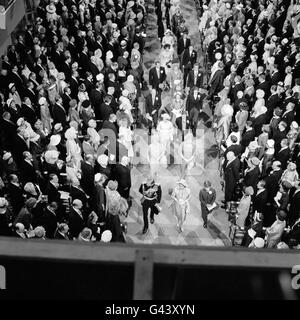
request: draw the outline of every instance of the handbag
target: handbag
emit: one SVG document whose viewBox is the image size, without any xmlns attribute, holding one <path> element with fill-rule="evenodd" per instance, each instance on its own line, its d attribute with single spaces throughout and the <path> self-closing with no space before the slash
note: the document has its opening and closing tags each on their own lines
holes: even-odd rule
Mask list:
<svg viewBox="0 0 300 320">
<path fill-rule="evenodd" d="M 153 212 L 156 216 L 157 215 L 161 212 L 161 207 L 157 206 L 159 205 L 158 204 L 154 205 L 153 210 Z"/>
</svg>

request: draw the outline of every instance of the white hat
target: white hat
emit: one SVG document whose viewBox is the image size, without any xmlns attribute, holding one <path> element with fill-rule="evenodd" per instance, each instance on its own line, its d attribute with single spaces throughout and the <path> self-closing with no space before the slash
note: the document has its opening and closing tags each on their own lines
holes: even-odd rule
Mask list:
<svg viewBox="0 0 300 320">
<path fill-rule="evenodd" d="M 104 154 L 102 154 L 97 158 L 97 162 L 102 166 L 106 166 L 108 164 L 108 160 L 109 160 L 108 156 Z"/>
<path fill-rule="evenodd" d="M 110 49 L 108 52 L 107 50 L 106 57 L 108 59 L 112 59 L 113 57 L 113 53 Z"/>
<path fill-rule="evenodd" d="M 68 140 L 72 140 L 76 138 L 77 133 L 74 127 L 71 127 L 67 129 L 65 133 L 65 138 Z"/>
<path fill-rule="evenodd" d="M 127 77 L 127 81 L 132 82 L 134 81 L 134 77 L 131 75 L 130 75 Z"/>
<path fill-rule="evenodd" d="M 170 115 L 167 113 L 163 113 L 161 116 L 162 118 L 166 120 L 170 120 Z"/>
<path fill-rule="evenodd" d="M 288 39 L 287 38 L 283 38 L 285 39 L 282 39 L 282 44 L 285 45 L 288 43 Z"/>
<path fill-rule="evenodd" d="M 24 122 L 25 121 L 23 117 L 20 117 L 17 121 L 17 126 L 21 126 Z"/>
<path fill-rule="evenodd" d="M 8 99 L 7 101 L 7 105 L 10 106 L 10 104 L 15 100 L 11 98 L 12 99 Z"/>
<path fill-rule="evenodd" d="M 9 86 L 10 91 L 13 87 L 15 87 L 15 84 L 14 83 L 10 83 Z"/>
<path fill-rule="evenodd" d="M 253 240 L 253 246 L 257 248 L 263 248 L 265 244 L 265 242 L 263 238 L 257 237 Z"/>
<path fill-rule="evenodd" d="M 259 89 L 256 91 L 256 96 L 259 100 L 260 99 L 264 98 L 265 94 L 265 92 L 263 90 Z"/>
<path fill-rule="evenodd" d="M 45 104 L 47 101 L 45 97 L 41 97 L 39 100 L 39 104 L 40 106 Z"/>
<path fill-rule="evenodd" d="M 44 157 L 45 157 L 45 161 L 50 164 L 55 164 L 59 157 L 59 152 L 55 150 L 48 150 L 47 152 L 46 150 Z"/>
<path fill-rule="evenodd" d="M 97 75 L 96 78 L 97 81 L 102 81 L 104 79 L 104 75 L 101 73 Z"/>
<path fill-rule="evenodd" d="M 51 14 L 55 13 L 56 12 L 56 8 L 54 4 L 52 3 L 46 6 L 46 8 L 47 12 Z"/>
<path fill-rule="evenodd" d="M 118 27 L 119 26 L 115 23 L 111 23 L 113 24 L 111 25 L 113 29 L 117 29 Z"/>
<path fill-rule="evenodd" d="M 127 44 L 128 43 L 124 40 L 121 41 L 121 46 L 126 46 Z"/>
<path fill-rule="evenodd" d="M 298 129 L 299 127 L 298 123 L 295 121 L 294 120 L 291 124 L 291 127 L 295 129 Z"/>
<path fill-rule="evenodd" d="M 124 97 L 128 97 L 129 93 L 130 92 L 126 89 L 125 88 L 122 92 L 122 94 Z"/>
<path fill-rule="evenodd" d="M 60 123 L 56 123 L 54 126 L 54 130 L 59 131 L 63 129 L 62 124 Z"/>
<path fill-rule="evenodd" d="M 275 142 L 273 139 L 268 139 L 270 140 L 267 140 L 266 146 L 269 148 L 274 148 Z"/>
<path fill-rule="evenodd" d="M 12 154 L 9 152 L 5 152 L 2 158 L 5 162 L 6 161 L 12 157 Z"/>
<path fill-rule="evenodd" d="M 52 135 L 50 138 L 50 143 L 52 146 L 56 146 L 60 143 L 61 139 L 61 137 L 58 133 L 58 135 Z"/>
<path fill-rule="evenodd" d="M 215 57 L 217 60 L 221 60 L 222 58 L 222 54 L 219 52 L 218 51 L 215 55 Z"/>
<path fill-rule="evenodd" d="M 102 176 L 102 174 L 101 173 L 97 173 L 96 175 L 95 173 L 94 180 L 95 182 L 99 182 L 101 180 Z"/>
<path fill-rule="evenodd" d="M 107 243 L 111 241 L 112 239 L 112 232 L 110 230 L 106 230 L 102 233 L 101 237 L 101 241 Z"/>
</svg>

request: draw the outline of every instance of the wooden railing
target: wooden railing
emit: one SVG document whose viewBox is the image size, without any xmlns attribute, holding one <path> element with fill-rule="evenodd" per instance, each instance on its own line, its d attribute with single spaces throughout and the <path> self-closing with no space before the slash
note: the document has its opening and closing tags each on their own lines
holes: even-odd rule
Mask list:
<svg viewBox="0 0 300 320">
<path fill-rule="evenodd" d="M 3 258 L 9 259 L 26 260 L 30 259 L 42 261 L 46 261 L 71 262 L 75 264 L 79 262 L 92 263 L 128 264 L 134 266 L 134 291 L 133 298 L 147 300 L 153 298 L 153 268 L 157 265 L 163 266 L 196 267 L 209 267 L 243 269 L 286 270 L 291 270 L 292 266 L 300 264 L 300 254 L 298 251 L 286 250 L 280 250 L 228 248 L 187 247 L 160 245 L 148 245 L 89 243 L 67 241 L 47 240 L 43 241 L 35 240 L 24 240 L 12 238 L 0 238 L 0 265 Z"/>
</svg>

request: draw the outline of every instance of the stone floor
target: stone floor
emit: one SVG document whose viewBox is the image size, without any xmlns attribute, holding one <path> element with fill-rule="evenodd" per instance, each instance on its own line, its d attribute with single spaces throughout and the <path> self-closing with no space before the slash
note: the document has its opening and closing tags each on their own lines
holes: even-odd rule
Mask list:
<svg viewBox="0 0 300 320">
<path fill-rule="evenodd" d="M 141 196 L 138 191 L 139 187 L 149 170 L 148 165 L 136 165 L 132 170 L 132 197 L 135 199 L 132 208 L 126 221 L 128 225 L 127 242 L 154 244 L 193 245 L 216 246 L 221 246 L 228 245 L 228 228 L 227 215 L 221 208 L 210 214 L 208 228 L 204 230 L 200 205 L 198 198 L 199 192 L 203 185 L 203 181 L 210 180 L 217 192 L 217 201 L 222 200 L 223 196 L 221 189 L 217 154 L 214 148 L 215 142 L 214 135 L 211 129 L 206 129 L 203 125 L 199 124 L 199 131 L 197 135 L 197 149 L 200 150 L 198 155 L 197 160 L 200 165 L 192 169 L 187 176 L 186 180 L 192 192 L 191 205 L 191 211 L 186 220 L 183 233 L 179 233 L 176 227 L 176 220 L 170 207 L 171 201 L 168 190 L 174 187 L 179 178 L 179 169 L 177 165 L 172 165 L 165 169 L 161 168 L 157 180 L 162 186 L 163 193 L 161 205 L 163 210 L 159 215 L 155 217 L 155 223 L 149 227 L 149 231 L 144 235 L 142 234 L 143 222 L 142 210 L 139 200 Z M 156 17 L 154 11 L 154 1 L 150 0 L 147 21 L 147 37 L 145 51 L 143 58 L 145 73 L 145 79 L 148 80 L 148 73 L 160 51 L 160 42 L 157 37 L 157 26 Z M 198 23 L 194 1 L 192 0 L 186 0 L 180 4 L 183 15 L 189 30 L 189 34 L 193 44 L 198 53 L 199 64 L 203 65 L 203 56 L 199 42 Z M 164 94 L 162 101 L 163 105 L 170 103 L 171 99 L 170 94 Z M 140 134 L 147 140 L 147 130 L 142 130 Z M 208 106 L 205 106 L 205 111 L 209 114 L 211 114 Z M 175 143 L 175 151 L 179 143 Z"/>
</svg>

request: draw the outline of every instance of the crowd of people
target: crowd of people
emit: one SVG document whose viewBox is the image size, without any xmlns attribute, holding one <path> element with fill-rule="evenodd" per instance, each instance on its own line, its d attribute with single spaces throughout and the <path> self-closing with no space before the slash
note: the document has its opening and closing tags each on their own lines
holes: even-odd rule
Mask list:
<svg viewBox="0 0 300 320">
<path fill-rule="evenodd" d="M 214 130 L 220 157 L 220 169 L 224 182 L 224 209 L 230 210 L 231 204 L 238 201 L 236 225 L 245 231 L 243 245 L 253 247 L 281 247 L 297 248 L 300 243 L 300 164 L 299 133 L 300 55 L 298 51 L 300 34 L 300 4 L 296 1 L 240 0 L 196 1 L 199 17 L 199 38 L 208 75 L 204 74 L 198 52 L 194 49 L 178 0 L 154 1 L 157 20 L 157 36 L 161 43 L 161 50 L 147 78 L 144 74 L 143 57 L 147 33 L 146 20 L 148 3 L 143 0 L 41 0 L 36 12 L 36 19 L 21 32 L 2 58 L 0 98 L 1 102 L 0 235 L 28 238 L 77 239 L 84 241 L 125 241 L 126 219 L 131 206 L 131 163 L 135 156 L 134 142 L 135 128 L 146 125 L 150 141 L 147 157 L 150 169 L 147 179 L 139 188 L 144 220 L 143 234 L 149 229 L 148 215 L 150 210 L 150 222 L 154 224 L 154 216 L 162 210 L 160 206 L 162 191 L 156 179 L 161 167 L 168 167 L 168 157 L 175 140 L 188 131 L 178 149 L 180 161 L 180 175 L 178 184 L 169 192 L 179 232 L 183 231 L 183 226 L 190 209 L 189 201 L 191 192 L 185 179 L 186 173 L 196 165 L 196 142 L 198 122 Z M 210 181 L 205 181 L 199 197 L 204 227 L 207 227 L 207 216 L 215 208 L 216 193 Z M 204 111 L 204 101 L 209 102 L 213 116 Z M 167 95 L 171 97 L 172 103 L 165 105 L 162 98 Z"/>
<path fill-rule="evenodd" d="M 125 241 L 126 226 L 125 219 L 131 204 L 130 194 L 131 178 L 129 161 L 133 157 L 132 144 L 133 129 L 137 121 L 137 108 L 144 82 L 142 61 L 145 39 L 145 20 L 147 11 L 143 0 L 130 1 L 124 0 L 86 0 L 82 1 L 66 0 L 41 0 L 36 10 L 35 19 L 17 34 L 16 40 L 2 57 L 0 98 L 1 96 L 1 126 L 0 235 L 26 238 L 77 239 L 84 241 Z"/>
<path fill-rule="evenodd" d="M 300 171 L 299 134 L 300 113 L 299 96 L 300 81 L 299 20 L 300 8 L 299 1 L 224 1 L 202 1 L 201 16 L 199 27 L 202 42 L 207 55 L 207 60 L 211 67 L 208 85 L 208 95 L 214 114 L 214 128 L 221 159 L 220 167 L 224 178 L 225 190 L 224 208 L 230 209 L 232 202 L 239 201 L 237 209 L 237 225 L 245 230 L 243 246 L 265 247 L 295 248 L 299 246 L 300 237 L 300 219 L 299 175 Z"/>
</svg>

